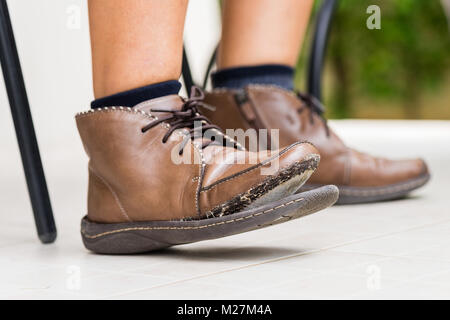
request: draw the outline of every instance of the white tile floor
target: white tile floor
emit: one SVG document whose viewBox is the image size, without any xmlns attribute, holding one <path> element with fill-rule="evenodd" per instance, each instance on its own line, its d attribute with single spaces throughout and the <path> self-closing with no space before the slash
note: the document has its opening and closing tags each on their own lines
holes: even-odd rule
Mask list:
<svg viewBox="0 0 450 320">
<path fill-rule="evenodd" d="M 90 253 L 83 248 L 79 234 L 79 220 L 84 213 L 86 186 L 85 159 L 74 129 L 60 131 L 62 135 L 43 145 L 44 162 L 60 237 L 55 244 L 46 246 L 40 244 L 36 237 L 23 176 L 11 127 L 0 128 L 0 133 L 6 143 L 2 145 L 0 173 L 0 298 L 80 299 L 85 298 L 137 299 L 192 298 L 196 299 L 257 298 L 275 299 L 284 298 L 359 298 L 363 299 L 398 298 L 450 298 L 450 211 L 448 204 L 450 173 L 450 122 L 426 121 L 421 122 L 401 121 L 333 121 L 332 125 L 350 145 L 377 154 L 396 158 L 422 155 L 428 162 L 434 176 L 429 185 L 413 194 L 409 199 L 375 204 L 334 207 L 306 218 L 271 228 L 223 239 L 178 247 L 158 253 L 133 256 L 103 256 Z"/>
</svg>

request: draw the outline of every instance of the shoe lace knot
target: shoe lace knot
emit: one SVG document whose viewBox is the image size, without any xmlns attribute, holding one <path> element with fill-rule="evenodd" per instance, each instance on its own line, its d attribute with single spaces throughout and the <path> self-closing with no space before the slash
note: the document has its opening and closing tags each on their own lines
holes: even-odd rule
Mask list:
<svg viewBox="0 0 450 320">
<path fill-rule="evenodd" d="M 165 144 L 169 138 L 176 130 L 185 128 L 189 129 L 186 137 L 180 145 L 179 155 L 182 155 L 184 148 L 190 140 L 192 140 L 203 137 L 205 131 L 212 129 L 223 135 L 223 132 L 221 128 L 215 125 L 211 124 L 210 120 L 199 112 L 198 107 L 204 106 L 203 100 L 205 96 L 203 91 L 198 86 L 192 86 L 190 97 L 186 99 L 183 98 L 183 104 L 180 110 L 153 109 L 149 110 L 152 112 L 165 113 L 169 115 L 160 117 L 142 128 L 143 133 L 162 123 L 166 123 L 169 124 L 168 130 L 161 141 Z M 219 144 L 212 140 L 203 139 L 201 147 L 203 149 L 213 144 Z"/>
</svg>

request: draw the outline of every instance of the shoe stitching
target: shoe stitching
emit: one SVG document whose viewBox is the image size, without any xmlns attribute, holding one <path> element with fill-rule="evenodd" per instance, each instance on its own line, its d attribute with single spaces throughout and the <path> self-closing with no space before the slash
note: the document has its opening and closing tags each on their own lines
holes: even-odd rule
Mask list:
<svg viewBox="0 0 450 320">
<path fill-rule="evenodd" d="M 309 142 L 299 141 L 285 148 L 277 154 L 261 162 L 254 166 L 241 171 L 234 174 L 226 178 L 224 178 L 213 183 L 208 186 L 202 188 L 201 192 L 205 192 L 209 191 L 213 189 L 219 185 L 232 180 L 253 171 L 263 166 L 268 164 L 274 160 L 278 158 L 279 158 L 286 153 L 295 146 L 300 145 L 304 143 L 308 143 Z"/>
<path fill-rule="evenodd" d="M 115 106 L 111 107 L 106 107 L 94 109 L 88 109 L 90 110 L 80 112 L 75 115 L 75 119 L 80 119 L 86 117 L 109 112 L 125 112 L 133 114 L 137 114 L 142 115 L 153 120 L 158 120 L 158 118 L 150 113 L 140 110 L 128 107 L 118 107 Z M 204 172 L 206 165 L 206 163 L 203 156 L 203 152 L 193 143 L 194 148 L 199 154 L 201 159 L 201 163 L 199 165 L 199 174 L 196 195 L 195 200 L 195 204 L 196 210 L 199 216 L 201 216 L 201 209 L 199 203 L 199 199 L 204 176 Z M 170 125 L 161 122 L 161 126 L 166 129 L 170 129 Z M 239 148 L 245 149 L 242 145 L 236 142 Z M 222 134 L 225 137 L 233 141 L 228 135 Z M 221 131 L 215 130 L 219 133 Z M 118 200 L 117 196 L 114 197 Z M 131 221 L 128 217 L 127 220 Z"/>
<path fill-rule="evenodd" d="M 130 222 L 132 222 L 132 221 L 126 211 L 116 193 L 112 188 L 107 181 L 98 174 L 91 168 L 90 169 L 91 173 L 98 179 L 108 188 L 120 209 L 122 216 Z"/>
<path fill-rule="evenodd" d="M 277 180 L 281 184 L 291 179 L 296 175 L 304 177 L 309 168 L 312 166 L 317 167 L 309 161 L 305 161 L 303 162 L 297 162 L 280 171 L 275 175 L 270 176 L 263 181 L 247 190 L 247 191 L 237 195 L 226 202 L 212 208 L 206 215 L 210 214 L 215 217 L 219 217 L 232 214 L 234 212 L 243 210 L 246 207 L 274 188 L 278 186 L 276 182 Z M 230 208 L 234 208 L 235 208 L 230 213 Z M 266 187 L 268 186 L 273 186 L 268 189 Z"/>
<path fill-rule="evenodd" d="M 198 154 L 200 158 L 199 169 L 199 173 L 197 181 L 197 185 L 195 197 L 195 205 L 198 216 L 201 217 L 201 210 L 200 206 L 199 201 L 201 186 L 203 182 L 204 171 L 205 167 L 205 163 L 202 150 L 196 146 L 195 142 L 193 143 L 192 144 L 193 148 Z"/>
<path fill-rule="evenodd" d="M 353 195 L 363 195 L 367 196 L 374 195 L 381 195 L 385 193 L 392 192 L 396 192 L 406 190 L 417 185 L 420 185 L 428 177 L 424 177 L 423 179 L 417 180 L 404 184 L 397 186 L 390 186 L 375 190 L 340 190 L 340 194 Z M 275 85 L 252 85 L 249 87 L 259 90 L 265 90 L 268 88 L 272 89 L 281 93 L 285 93 L 295 98 L 297 97 L 293 93 Z M 348 160 L 346 162 L 344 177 L 345 180 L 350 180 L 351 164 Z M 214 93 L 228 93 L 233 90 L 217 88 L 212 91 Z"/>
<path fill-rule="evenodd" d="M 153 120 L 158 120 L 158 117 L 155 116 L 148 112 L 142 111 L 144 110 L 139 110 L 134 108 L 118 106 L 115 106 L 111 107 L 106 107 L 94 109 L 92 109 L 85 111 L 80 112 L 75 115 L 76 118 L 81 118 L 94 114 L 94 113 L 105 112 L 122 111 L 136 114 L 140 114 L 150 118 Z M 224 137 L 230 141 L 235 142 L 239 149 L 243 151 L 245 150 L 244 146 L 229 136 L 224 133 L 219 131 L 219 130 L 213 128 L 211 130 Z M 164 124 L 161 125 L 164 127 Z"/>
<path fill-rule="evenodd" d="M 344 188 L 355 188 L 357 187 L 341 186 L 338 185 L 340 195 L 368 196 L 384 195 L 393 192 L 405 191 L 409 189 L 420 185 L 430 177 L 428 175 L 423 177 L 415 179 L 413 181 L 402 183 L 399 185 L 393 185 L 384 187 L 380 187 L 375 190 L 349 190 Z M 303 189 L 310 190 L 316 188 L 316 186 L 309 185 L 311 186 L 306 185 Z M 364 188 L 366 187 L 361 187 Z"/>
<path fill-rule="evenodd" d="M 123 107 L 119 106 L 121 107 L 106 107 L 94 109 L 92 109 L 85 111 L 80 112 L 75 115 L 75 119 L 80 119 L 91 116 L 105 114 L 103 113 L 122 112 L 126 112 L 131 114 L 142 115 L 152 120 L 158 120 L 158 117 L 153 115 L 150 113 L 140 110 L 128 107 Z M 170 124 L 165 123 L 161 123 L 160 126 L 166 130 L 170 129 Z"/>
<path fill-rule="evenodd" d="M 125 232 L 132 231 L 137 231 L 160 230 L 195 230 L 207 228 L 241 221 L 260 216 L 276 210 L 304 200 L 304 198 L 300 198 L 298 199 L 289 201 L 273 208 L 258 212 L 247 216 L 226 221 L 218 222 L 202 226 L 186 227 L 132 227 L 114 230 L 92 235 L 87 234 L 83 228 L 81 231 L 84 236 L 89 239 L 93 239 L 108 235 Z"/>
<path fill-rule="evenodd" d="M 284 149 L 278 154 L 270 158 L 263 161 L 254 167 L 248 170 L 244 170 L 223 180 L 202 188 L 201 192 L 210 191 L 218 185 L 238 177 L 239 176 L 247 173 L 255 169 L 257 169 L 269 163 L 286 152 L 290 149 L 295 146 L 303 143 L 307 143 L 312 144 L 306 141 L 301 141 L 293 144 Z M 80 112 L 76 114 L 76 118 L 81 118 L 92 115 L 102 112 L 119 112 L 117 111 L 128 112 L 134 114 L 139 114 L 143 115 L 152 119 L 159 119 L 150 113 L 135 109 L 127 107 L 103 107 L 105 108 L 91 109 L 87 111 Z M 162 126 L 167 129 L 163 123 Z"/>
<path fill-rule="evenodd" d="M 345 154 L 344 172 L 344 184 L 350 184 L 351 178 L 351 171 L 352 167 L 351 156 L 351 152 L 349 148 L 347 148 L 346 155 Z"/>
<path fill-rule="evenodd" d="M 420 185 L 426 180 L 428 179 L 428 175 L 417 180 L 416 180 L 399 185 L 395 186 L 389 186 L 374 190 L 345 190 L 347 189 L 340 190 L 341 195 L 342 194 L 349 195 L 360 195 L 364 196 L 379 195 L 383 195 L 391 192 L 395 192 L 404 191 L 414 187 Z"/>
<path fill-rule="evenodd" d="M 75 115 L 76 118 L 80 118 L 91 115 L 99 113 L 110 112 L 114 112 L 119 111 L 126 112 L 134 114 L 140 114 L 157 120 L 158 118 L 150 113 L 140 110 L 128 107 L 117 106 L 113 106 L 111 107 L 106 107 L 94 109 L 92 109 L 85 111 L 80 112 Z"/>
<path fill-rule="evenodd" d="M 269 163 L 275 159 L 270 159 L 270 161 L 266 163 L 262 164 L 262 163 L 257 166 L 246 171 L 243 170 L 243 171 L 237 173 L 232 176 L 212 185 L 202 188 L 201 193 L 207 192 L 212 190 L 216 188 L 218 186 L 226 182 L 230 181 L 247 174 Z"/>
<path fill-rule="evenodd" d="M 365 196 L 376 195 L 381 195 L 390 192 L 394 192 L 403 191 L 420 184 L 424 181 L 428 179 L 428 177 L 425 177 L 418 180 L 413 181 L 408 183 L 397 186 L 390 186 L 375 190 L 342 190 L 340 186 L 339 190 L 340 194 L 353 195 L 361 195 Z M 293 93 L 275 85 L 252 85 L 249 87 L 259 90 L 266 90 L 267 88 L 272 89 L 279 92 L 284 93 L 296 98 Z M 218 88 L 211 91 L 213 93 L 225 94 L 236 90 L 231 90 L 222 88 Z M 348 164 L 349 168 L 346 167 L 346 172 L 348 170 L 348 175 L 350 175 L 351 168 L 351 164 Z"/>
</svg>

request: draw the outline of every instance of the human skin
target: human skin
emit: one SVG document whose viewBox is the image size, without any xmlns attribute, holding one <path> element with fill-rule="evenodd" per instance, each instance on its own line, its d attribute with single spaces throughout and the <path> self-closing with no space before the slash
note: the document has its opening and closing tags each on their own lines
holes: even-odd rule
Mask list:
<svg viewBox="0 0 450 320">
<path fill-rule="evenodd" d="M 178 79 L 181 73 L 183 32 L 188 0 L 88 0 L 91 40 L 94 95 L 96 99 L 116 93 L 163 81 Z M 223 0 L 223 23 L 222 38 L 218 56 L 218 64 L 219 68 L 265 64 L 281 64 L 295 66 L 306 30 L 312 7 L 313 0 Z"/>
<path fill-rule="evenodd" d="M 88 0 L 91 41 L 94 94 L 96 99 L 120 92 L 168 80 L 177 80 L 181 74 L 182 54 L 183 30 L 188 0 Z"/>
<path fill-rule="evenodd" d="M 218 54 L 218 69 L 241 66 L 248 66 L 264 64 L 280 64 L 292 66 L 296 64 L 311 13 L 313 0 L 224 0 L 222 11 L 223 20 L 222 37 Z"/>
</svg>

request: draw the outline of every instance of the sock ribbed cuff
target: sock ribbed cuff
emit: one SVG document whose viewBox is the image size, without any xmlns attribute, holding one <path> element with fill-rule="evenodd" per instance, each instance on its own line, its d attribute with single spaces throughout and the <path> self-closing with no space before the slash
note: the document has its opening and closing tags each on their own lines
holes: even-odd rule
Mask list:
<svg viewBox="0 0 450 320">
<path fill-rule="evenodd" d="M 126 91 L 105 97 L 97 99 L 91 102 L 91 107 L 92 109 L 104 107 L 119 106 L 128 107 L 132 107 L 144 101 L 168 95 L 177 94 L 181 87 L 181 83 L 176 80 L 169 80 L 171 81 L 166 81 Z"/>
</svg>

